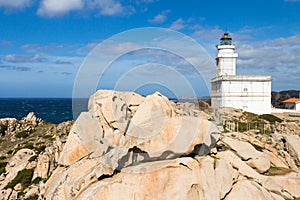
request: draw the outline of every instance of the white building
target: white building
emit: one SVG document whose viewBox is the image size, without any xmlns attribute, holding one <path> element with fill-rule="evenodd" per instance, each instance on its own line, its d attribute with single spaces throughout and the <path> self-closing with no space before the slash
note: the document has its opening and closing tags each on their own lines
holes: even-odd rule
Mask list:
<svg viewBox="0 0 300 200">
<path fill-rule="evenodd" d="M 297 110 L 295 111 L 300 111 L 300 98 L 292 98 L 288 99 L 282 102 L 285 104 L 285 108 L 288 109 Z"/>
<path fill-rule="evenodd" d="M 228 33 L 224 33 L 224 34 L 220 40 L 220 44 L 216 46 L 218 50 L 218 53 L 216 59 L 217 70 L 216 77 L 212 79 L 211 83 L 212 85 L 211 98 L 211 102 L 212 108 L 216 109 L 224 107 L 231 107 L 258 114 L 264 114 L 271 113 L 271 76 L 243 75 L 236 75 L 236 60 L 238 55 L 235 51 L 235 47 L 232 43 L 232 39 Z"/>
</svg>

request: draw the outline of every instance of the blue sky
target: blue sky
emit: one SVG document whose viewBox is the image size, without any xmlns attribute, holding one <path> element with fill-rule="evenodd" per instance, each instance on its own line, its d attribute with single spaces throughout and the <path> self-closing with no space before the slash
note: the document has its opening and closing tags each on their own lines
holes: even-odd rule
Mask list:
<svg viewBox="0 0 300 200">
<path fill-rule="evenodd" d="M 239 56 L 236 70 L 240 74 L 258 74 L 273 75 L 272 89 L 276 91 L 288 89 L 300 89 L 299 83 L 300 69 L 300 0 L 270 0 L 260 1 L 256 0 L 248 1 L 233 0 L 221 1 L 213 0 L 209 1 L 191 0 L 187 1 L 177 0 L 170 1 L 164 0 L 130 0 L 126 1 L 114 0 L 9 0 L 0 0 L 0 97 L 71 97 L 76 76 L 82 63 L 96 45 L 119 33 L 132 29 L 146 27 L 155 27 L 168 28 L 190 36 L 202 46 L 213 60 L 216 53 L 215 47 L 224 31 L 228 31 L 232 36 Z M 149 52 L 140 52 L 131 57 L 127 55 L 122 57 L 113 64 L 117 66 L 99 83 L 98 88 L 116 88 L 111 77 L 138 60 L 149 60 Z M 152 69 L 153 76 L 169 79 L 172 83 L 172 73 L 165 72 L 157 65 L 146 69 Z M 197 95 L 209 95 L 209 88 L 204 89 L 192 77 L 187 76 Z M 144 94 L 158 89 L 168 93 L 163 86 L 145 84 L 145 87 L 136 88 Z M 174 58 L 171 62 L 172 56 L 157 52 L 151 54 L 151 60 L 170 60 L 169 65 L 174 64 Z M 124 78 L 127 82 L 122 83 L 122 89 L 126 90 L 126 84 L 137 80 L 136 76 L 133 80 Z M 184 70 L 178 70 L 183 74 L 192 73 L 187 66 Z M 175 95 L 186 96 L 191 95 L 183 90 Z M 122 44 L 108 47 L 111 48 L 123 48 Z M 180 91 L 180 85 L 173 84 Z M 146 75 L 151 78 L 151 73 Z"/>
</svg>

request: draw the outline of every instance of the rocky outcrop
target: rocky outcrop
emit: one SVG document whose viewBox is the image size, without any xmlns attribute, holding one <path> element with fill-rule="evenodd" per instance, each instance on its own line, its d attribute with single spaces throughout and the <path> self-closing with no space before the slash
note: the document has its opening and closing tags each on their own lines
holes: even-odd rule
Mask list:
<svg viewBox="0 0 300 200">
<path fill-rule="evenodd" d="M 68 166 L 88 155 L 90 158 L 101 157 L 103 163 L 109 164 L 114 169 L 120 169 L 138 162 L 146 162 L 154 160 L 163 160 L 191 154 L 203 155 L 207 154 L 219 137 L 218 130 L 215 125 L 207 120 L 200 118 L 188 116 L 175 116 L 174 105 L 165 97 L 158 93 L 155 93 L 146 97 L 142 97 L 132 93 L 124 93 L 113 91 L 99 91 L 91 97 L 89 104 L 89 112 L 82 113 L 76 121 L 69 135 L 65 146 L 62 152 L 59 163 L 62 165 Z M 133 114 L 131 110 L 133 104 L 136 108 Z"/>
<path fill-rule="evenodd" d="M 171 159 L 175 159 L 183 156 L 198 155 L 207 155 L 220 137 L 219 131 L 215 125 L 203 117 L 196 117 L 187 115 L 183 116 L 178 114 L 175 104 L 159 93 L 155 93 L 146 97 L 140 96 L 134 93 L 125 93 L 105 90 L 96 92 L 90 99 L 89 104 L 89 112 L 82 113 L 76 121 L 69 135 L 66 143 L 59 159 L 59 163 L 66 167 L 61 169 L 51 176 L 55 178 L 49 180 L 46 185 L 46 196 L 49 198 L 54 198 L 53 191 L 61 191 L 60 195 L 70 193 L 72 196 L 59 196 L 59 198 L 74 198 L 96 180 L 111 176 L 120 171 L 138 163 L 145 163 L 146 169 L 148 163 L 154 163 L 162 160 Z M 82 176 L 73 178 L 71 174 L 77 174 L 78 171 L 83 171 Z"/>
<path fill-rule="evenodd" d="M 168 101 L 165 97 L 158 93 L 145 97 L 137 96 L 133 93 L 124 93 L 113 91 L 99 91 L 89 99 L 89 112 L 82 113 L 75 123 L 70 133 L 59 160 L 61 167 L 57 168 L 45 185 L 45 199 L 97 199 L 100 195 L 102 199 L 118 199 L 121 195 L 122 199 L 240 199 L 246 194 L 253 199 L 291 199 L 299 196 L 292 183 L 298 186 L 299 173 L 296 164 L 291 167 L 291 163 L 295 162 L 295 145 L 283 143 L 282 136 L 276 136 L 273 143 L 282 145 L 282 154 L 267 141 L 253 136 L 256 132 L 245 134 L 238 133 L 226 134 L 219 141 L 220 135 L 215 125 L 208 121 L 211 117 L 199 110 L 188 112 L 186 107 L 194 107 L 190 104 L 180 105 Z M 289 151 L 294 153 L 289 161 L 282 155 L 290 155 Z M 136 103 L 131 103 L 129 97 L 134 97 Z M 284 150 L 286 145 L 290 145 L 288 153 Z"/>
<path fill-rule="evenodd" d="M 6 172 L 6 174 L 5 179 L 1 182 L 0 183 L 0 190 L 2 189 L 17 176 L 18 172 L 21 171 L 27 167 L 28 167 L 30 158 L 35 155 L 35 152 L 30 149 L 21 149 L 11 158 L 5 168 Z"/>
</svg>

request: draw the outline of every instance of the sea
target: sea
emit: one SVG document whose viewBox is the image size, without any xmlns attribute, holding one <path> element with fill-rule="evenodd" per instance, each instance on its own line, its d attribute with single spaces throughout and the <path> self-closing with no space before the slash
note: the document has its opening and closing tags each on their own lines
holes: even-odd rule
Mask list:
<svg viewBox="0 0 300 200">
<path fill-rule="evenodd" d="M 24 117 L 26 117 L 29 112 L 34 112 L 37 117 L 42 119 L 45 121 L 57 124 L 62 122 L 71 120 L 75 120 L 81 112 L 87 111 L 88 105 L 88 99 L 83 99 L 61 98 L 0 98 L 0 118 L 15 118 L 20 120 Z M 171 101 L 179 102 L 177 101 L 185 102 L 189 102 L 198 101 L 199 99 L 204 100 L 209 97 L 195 97 L 193 98 L 181 98 L 183 99 L 170 98 Z"/>
<path fill-rule="evenodd" d="M 87 107 L 88 99 L 78 99 L 74 101 L 70 98 L 0 98 L 0 118 L 15 118 L 19 120 L 26 116 L 30 112 L 34 112 L 37 117 L 42 119 L 45 121 L 57 124 L 64 121 L 75 120 L 82 111 L 87 111 Z M 74 103 L 72 107 L 72 102 Z"/>
</svg>

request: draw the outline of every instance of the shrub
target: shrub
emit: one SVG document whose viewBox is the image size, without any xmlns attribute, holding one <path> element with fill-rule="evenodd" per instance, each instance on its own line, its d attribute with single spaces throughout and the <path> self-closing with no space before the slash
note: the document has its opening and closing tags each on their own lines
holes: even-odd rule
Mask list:
<svg viewBox="0 0 300 200">
<path fill-rule="evenodd" d="M 247 131 L 247 123 L 239 122 L 238 123 L 238 130 L 239 132 L 243 132 Z"/>
<path fill-rule="evenodd" d="M 52 135 L 43 135 L 42 138 L 52 141 L 55 140 Z"/>
<path fill-rule="evenodd" d="M 12 154 L 13 152 L 13 150 L 9 150 L 8 149 L 7 154 Z"/>
<path fill-rule="evenodd" d="M 262 119 L 263 119 L 271 123 L 277 122 L 281 123 L 283 120 L 271 114 L 262 114 L 264 115 L 260 115 L 259 118 Z"/>
<path fill-rule="evenodd" d="M 7 162 L 0 162 L 0 174 L 5 173 L 6 172 L 5 167 L 7 164 Z"/>
<path fill-rule="evenodd" d="M 269 172 L 266 172 L 266 175 L 270 176 L 281 175 L 285 175 L 289 173 L 294 172 L 293 170 L 287 168 L 279 167 L 269 167 L 271 168 L 267 171 Z"/>
<path fill-rule="evenodd" d="M 37 151 L 39 153 L 45 150 L 46 146 L 44 145 L 40 145 L 42 146 L 37 146 L 34 148 L 36 152 Z"/>
<path fill-rule="evenodd" d="M 29 136 L 30 131 L 26 130 L 25 130 L 18 132 L 15 136 L 18 138 L 25 138 Z"/>
<path fill-rule="evenodd" d="M 25 199 L 26 200 L 38 200 L 38 195 L 33 195 L 35 196 L 31 196 Z"/>
<path fill-rule="evenodd" d="M 0 124 L 0 136 L 6 135 L 5 134 L 5 133 L 7 129 L 8 126 L 3 124 Z"/>
<path fill-rule="evenodd" d="M 249 143 L 258 151 L 263 152 L 263 150 L 264 148 L 259 145 L 253 143 Z"/>
<path fill-rule="evenodd" d="M 33 156 L 27 161 L 31 162 L 35 160 L 37 160 L 35 159 L 39 156 L 35 155 Z"/>
<path fill-rule="evenodd" d="M 25 169 L 21 171 L 19 171 L 16 177 L 10 182 L 6 185 L 4 189 L 13 188 L 19 183 L 21 183 L 23 187 L 23 189 L 27 188 L 30 185 L 34 170 L 33 168 L 29 169 Z"/>
<path fill-rule="evenodd" d="M 43 179 L 41 177 L 37 177 L 31 182 L 34 184 L 39 184 Z"/>
<path fill-rule="evenodd" d="M 6 156 L 0 156 L 0 160 L 3 160 L 7 158 Z"/>
<path fill-rule="evenodd" d="M 24 148 L 33 149 L 34 148 L 33 143 L 29 142 L 25 144 L 24 147 Z"/>
</svg>

